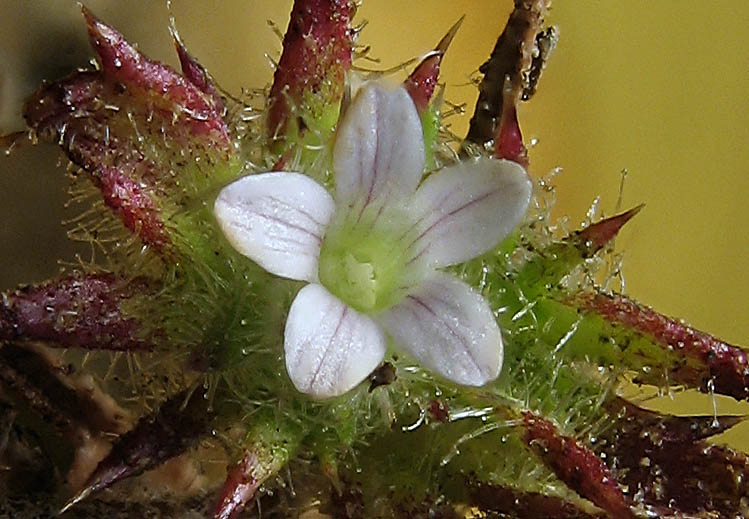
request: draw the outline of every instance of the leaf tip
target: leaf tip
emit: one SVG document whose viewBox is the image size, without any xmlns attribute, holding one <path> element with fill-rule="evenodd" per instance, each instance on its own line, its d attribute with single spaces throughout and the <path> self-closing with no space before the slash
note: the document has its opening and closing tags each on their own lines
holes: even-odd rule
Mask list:
<svg viewBox="0 0 749 519">
<path fill-rule="evenodd" d="M 457 33 L 465 18 L 464 14 L 449 30 L 432 51 L 428 53 L 425 57 L 404 82 L 404 86 L 413 100 L 420 114 L 425 111 L 436 87 L 442 58 Z"/>
<path fill-rule="evenodd" d="M 467 15 L 463 14 L 453 25 L 448 31 L 445 35 L 440 41 L 434 50 L 441 54 L 445 53 L 462 25 Z"/>
<path fill-rule="evenodd" d="M 641 211 L 645 206 L 644 202 L 628 210 L 619 214 L 595 223 L 580 231 L 575 235 L 581 244 L 586 250 L 586 255 L 589 257 L 612 241 L 618 234 L 622 227 Z"/>
<path fill-rule="evenodd" d="M 94 490 L 94 486 L 88 485 L 79 491 L 64 504 L 58 511 L 57 516 L 61 516 L 71 510 L 72 508 L 92 494 Z"/>
</svg>

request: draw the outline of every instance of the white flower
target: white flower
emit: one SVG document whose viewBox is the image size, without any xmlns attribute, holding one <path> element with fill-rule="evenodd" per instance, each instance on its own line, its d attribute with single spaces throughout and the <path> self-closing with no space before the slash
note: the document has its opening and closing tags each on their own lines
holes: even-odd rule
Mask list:
<svg viewBox="0 0 749 519">
<path fill-rule="evenodd" d="M 532 187 L 524 168 L 513 162 L 484 158 L 472 159 L 443 168 L 421 182 L 425 158 L 421 123 L 413 103 L 404 88 L 389 89 L 378 83 L 367 83 L 359 92 L 340 124 L 334 148 L 335 200 L 322 186 L 301 173 L 275 172 L 246 176 L 223 188 L 215 203 L 214 212 L 220 228 L 234 248 L 277 276 L 310 282 L 295 297 L 287 319 L 284 342 L 286 369 L 296 389 L 318 399 L 341 395 L 359 384 L 384 360 L 388 333 L 398 348 L 404 350 L 429 369 L 458 384 L 480 386 L 498 377 L 503 359 L 502 337 L 488 302 L 464 282 L 436 269 L 466 261 L 494 248 L 520 221 L 529 203 Z"/>
</svg>

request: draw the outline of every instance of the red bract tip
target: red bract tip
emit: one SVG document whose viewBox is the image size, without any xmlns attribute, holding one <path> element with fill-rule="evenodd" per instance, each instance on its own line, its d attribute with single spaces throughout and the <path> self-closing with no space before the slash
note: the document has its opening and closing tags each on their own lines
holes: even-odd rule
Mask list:
<svg viewBox="0 0 749 519">
<path fill-rule="evenodd" d="M 105 203 L 119 214 L 124 225 L 132 232 L 140 237 L 142 241 L 160 252 L 165 251 L 170 244 L 170 240 L 161 217 L 161 213 L 152 197 L 144 190 L 142 186 L 131 177 L 116 168 L 106 167 L 100 169 L 99 174 L 95 179 Z"/>
<path fill-rule="evenodd" d="M 574 297 L 572 303 L 582 311 L 596 314 L 609 323 L 640 333 L 668 352 L 684 361 L 674 363 L 668 374 L 670 382 L 705 391 L 728 395 L 740 400 L 749 399 L 749 361 L 746 351 L 739 347 L 728 344 L 708 334 L 692 328 L 680 321 L 662 315 L 650 308 L 641 305 L 621 295 L 613 295 L 591 292 Z"/>
<path fill-rule="evenodd" d="M 345 74 L 351 67 L 353 42 L 353 32 L 351 21 L 355 11 L 354 3 L 348 0 L 295 0 L 288 28 L 283 41 L 283 52 L 275 73 L 269 101 L 268 130 L 272 136 L 282 134 L 292 109 L 290 103 L 299 108 L 298 116 L 307 114 L 313 118 L 321 115 L 322 109 L 341 100 L 344 92 Z"/>
<path fill-rule="evenodd" d="M 214 519 L 233 519 L 254 498 L 261 484 L 274 475 L 295 455 L 304 434 L 302 430 L 297 429 L 296 425 L 280 420 L 275 416 L 268 416 L 264 418 L 259 418 L 248 434 L 248 442 L 243 456 L 236 466 L 229 471 L 218 503 L 214 513 Z"/>
<path fill-rule="evenodd" d="M 211 97 L 214 109 L 219 112 L 223 109 L 223 101 L 210 75 L 202 65 L 189 53 L 179 37 L 177 31 L 172 28 L 172 33 L 180 62 L 181 69 L 186 79 L 203 92 Z"/>
<path fill-rule="evenodd" d="M 616 519 L 634 519 L 629 504 L 615 478 L 603 461 L 592 451 L 571 438 L 561 435 L 554 425 L 545 419 L 526 411 L 523 415 L 523 423 L 525 430 L 525 441 L 566 485 L 610 514 Z"/>
<path fill-rule="evenodd" d="M 194 135 L 208 135 L 213 134 L 223 140 L 229 141 L 226 127 L 210 98 L 195 86 L 168 66 L 148 59 L 136 49 L 116 30 L 97 19 L 87 8 L 83 7 L 82 11 L 85 16 L 92 45 L 99 56 L 103 73 L 106 78 L 140 89 L 156 106 L 187 117 Z"/>
<path fill-rule="evenodd" d="M 627 211 L 595 223 L 582 230 L 574 234 L 582 247 L 589 251 L 588 256 L 590 256 L 605 246 L 616 237 L 619 232 L 624 225 L 642 210 L 645 204 L 641 204 Z"/>
<path fill-rule="evenodd" d="M 618 398 L 606 406 L 616 418 L 614 425 L 599 436 L 595 446 L 617 471 L 620 483 L 629 489 L 629 494 L 637 496 L 654 510 L 661 510 L 670 517 L 704 517 L 716 513 L 721 517 L 734 517 L 736 510 L 741 510 L 748 488 L 749 465 L 745 456 L 725 448 L 708 444 L 704 439 L 722 432 L 742 421 L 743 417 L 688 416 L 680 417 L 664 415 L 641 409 Z"/>
<path fill-rule="evenodd" d="M 110 274 L 73 274 L 73 275 L 39 285 L 3 294 L 0 304 L 0 340 L 28 340 L 43 341 L 51 346 L 122 351 L 138 351 L 152 349 L 152 345 L 140 338 L 141 326 L 136 318 L 125 315 L 122 308 L 133 297 L 146 295 L 156 289 L 153 282 L 142 279 L 126 280 Z"/>
<path fill-rule="evenodd" d="M 231 519 L 237 515 L 254 497 L 261 483 L 254 475 L 257 460 L 256 456 L 252 453 L 248 451 L 235 467 L 229 470 L 219 501 L 213 515 L 214 519 Z"/>
<path fill-rule="evenodd" d="M 427 109 L 430 100 L 437 84 L 442 56 L 442 54 L 436 53 L 424 59 L 406 80 L 404 84 L 405 89 L 407 90 L 420 114 Z"/>
<path fill-rule="evenodd" d="M 117 95 L 112 87 L 101 81 L 100 72 L 80 72 L 60 81 L 44 87 L 27 102 L 25 112 L 26 122 L 42 136 L 59 143 L 71 161 L 90 173 L 92 182 L 100 189 L 104 201 L 120 218 L 126 227 L 139 236 L 143 242 L 162 254 L 169 248 L 170 240 L 165 228 L 161 211 L 152 190 L 145 187 L 154 182 L 153 175 L 145 183 L 146 173 L 151 174 L 156 168 L 152 161 L 146 159 L 127 135 L 117 135 L 124 131 L 125 126 L 117 125 L 120 112 L 108 110 L 102 106 L 102 99 L 113 98 Z M 114 132 L 111 128 L 120 128 L 122 132 Z"/>
<path fill-rule="evenodd" d="M 27 102 L 24 114 L 28 124 L 39 136 L 59 143 L 72 162 L 84 169 L 101 192 L 105 202 L 142 241 L 166 259 L 172 259 L 173 245 L 166 222 L 177 208 L 183 207 L 198 168 L 202 179 L 212 173 L 210 166 L 231 160 L 233 149 L 228 127 L 222 118 L 223 103 L 205 72 L 180 44 L 177 51 L 189 77 L 184 77 L 169 67 L 146 58 L 124 39 L 122 35 L 97 19 L 84 7 L 90 37 L 101 62 L 101 70 L 80 72 L 44 87 Z"/>
<path fill-rule="evenodd" d="M 517 109 L 515 104 L 505 103 L 498 127 L 495 143 L 494 156 L 500 159 L 505 159 L 513 161 L 525 167 L 528 165 L 528 158 L 517 116 Z"/>
<path fill-rule="evenodd" d="M 464 20 L 465 16 L 462 16 L 451 28 L 438 44 L 430 55 L 425 58 L 416 68 L 406 80 L 404 86 L 408 92 L 415 104 L 420 114 L 426 109 L 433 94 L 438 81 L 441 62 L 444 55 Z"/>
<path fill-rule="evenodd" d="M 527 167 L 528 159 L 517 117 L 517 107 L 521 101 L 527 101 L 534 93 L 546 60 L 549 56 L 556 40 L 556 34 L 552 28 L 543 30 L 544 17 L 550 6 L 550 0 L 518 0 L 503 32 L 498 39 L 490 57 L 479 69 L 484 75 L 479 87 L 479 96 L 465 141 L 477 145 L 483 150 L 490 146 L 494 147 L 494 156 L 514 161 Z"/>
<path fill-rule="evenodd" d="M 673 416 L 641 408 L 621 398 L 615 398 L 604 406 L 615 419 L 615 426 L 601 436 L 608 438 L 610 442 L 629 451 L 630 455 L 634 456 L 637 450 L 643 451 L 649 448 L 658 448 L 667 443 L 676 445 L 693 444 L 724 432 L 744 421 L 746 417 L 740 416 L 719 416 L 715 415 L 695 416 Z"/>
</svg>

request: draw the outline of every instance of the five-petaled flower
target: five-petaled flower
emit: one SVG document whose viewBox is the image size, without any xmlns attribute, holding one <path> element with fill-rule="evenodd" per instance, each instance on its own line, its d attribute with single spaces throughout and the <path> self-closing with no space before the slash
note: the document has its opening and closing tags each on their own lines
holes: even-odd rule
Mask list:
<svg viewBox="0 0 749 519">
<path fill-rule="evenodd" d="M 246 176 L 223 188 L 215 202 L 214 212 L 220 228 L 235 249 L 275 275 L 310 282 L 295 297 L 286 322 L 284 344 L 286 369 L 296 389 L 319 399 L 343 394 L 364 380 L 385 357 L 389 335 L 397 349 L 405 350 L 427 368 L 458 384 L 480 386 L 498 377 L 503 359 L 502 337 L 494 315 L 485 298 L 459 279 L 436 269 L 462 263 L 494 248 L 521 221 L 530 201 L 532 185 L 524 169 L 514 162 L 484 158 L 469 159 L 441 169 L 421 182 L 426 157 L 420 120 L 412 100 L 403 88 L 391 88 L 373 82 L 363 85 L 339 125 L 333 153 L 335 197 L 305 174 L 290 172 L 272 172 Z"/>
</svg>

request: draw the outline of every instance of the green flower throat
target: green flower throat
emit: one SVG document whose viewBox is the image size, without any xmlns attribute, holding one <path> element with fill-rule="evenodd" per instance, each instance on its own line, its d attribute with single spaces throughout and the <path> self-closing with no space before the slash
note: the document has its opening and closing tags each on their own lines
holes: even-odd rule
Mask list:
<svg viewBox="0 0 749 519">
<path fill-rule="evenodd" d="M 367 214 L 375 211 L 365 211 L 360 217 L 358 211 L 349 210 L 341 217 L 335 216 L 324 237 L 319 258 L 319 280 L 331 293 L 356 310 L 365 313 L 376 313 L 399 302 L 407 285 L 406 278 L 409 256 L 410 233 L 402 231 L 407 217 L 399 211 L 386 211 L 381 214 Z"/>
</svg>

